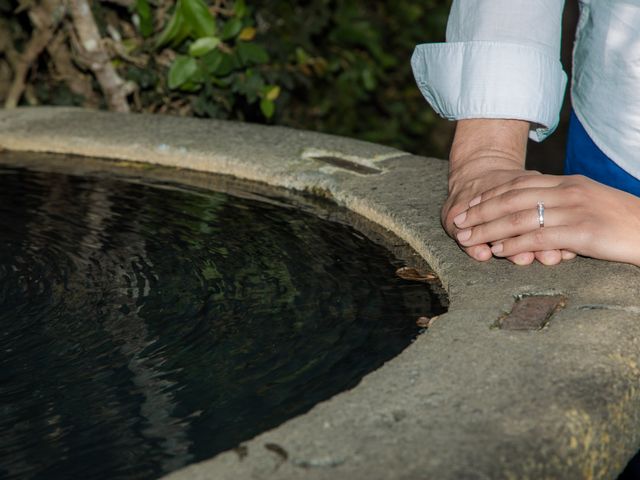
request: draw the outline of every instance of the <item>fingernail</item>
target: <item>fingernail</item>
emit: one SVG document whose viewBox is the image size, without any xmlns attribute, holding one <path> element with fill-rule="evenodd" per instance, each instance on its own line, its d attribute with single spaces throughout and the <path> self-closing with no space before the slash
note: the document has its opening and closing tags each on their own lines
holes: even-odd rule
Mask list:
<svg viewBox="0 0 640 480">
<path fill-rule="evenodd" d="M 472 232 L 471 229 L 465 229 L 467 230 L 462 230 L 456 234 L 457 238 L 457 239 L 462 242 L 468 240 L 470 237 Z"/>
<path fill-rule="evenodd" d="M 498 254 L 502 252 L 503 250 L 503 244 L 501 243 L 500 243 L 493 245 L 491 248 L 492 253 L 494 254 Z"/>
<path fill-rule="evenodd" d="M 520 266 L 529 265 L 531 262 L 530 258 L 528 255 L 524 254 L 519 254 L 514 257 L 513 262 L 517 265 L 522 265 Z"/>
<path fill-rule="evenodd" d="M 469 203 L 469 206 L 472 207 L 480 203 L 481 201 L 481 196 L 476 196 L 476 197 L 472 199 Z"/>
<path fill-rule="evenodd" d="M 467 212 L 465 211 L 454 217 L 454 220 L 453 220 L 456 225 L 459 226 L 463 223 L 467 216 Z"/>
</svg>

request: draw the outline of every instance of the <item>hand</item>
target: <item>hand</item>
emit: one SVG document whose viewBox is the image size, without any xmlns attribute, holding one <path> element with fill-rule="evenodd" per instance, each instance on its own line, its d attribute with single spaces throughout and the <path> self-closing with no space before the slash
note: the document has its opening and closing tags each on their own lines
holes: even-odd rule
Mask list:
<svg viewBox="0 0 640 480">
<path fill-rule="evenodd" d="M 476 175 L 456 176 L 452 175 L 450 181 L 450 190 L 449 195 L 441 210 L 441 220 L 444 228 L 451 237 L 457 240 L 460 230 L 454 221 L 457 216 L 468 209 L 471 200 L 483 192 L 525 175 L 540 175 L 534 171 L 526 171 L 520 168 L 498 168 L 490 170 L 484 170 Z M 478 242 L 474 244 L 458 241 L 465 252 L 474 259 L 481 261 L 489 260 L 493 255 L 487 242 Z M 535 258 L 534 253 L 529 251 L 510 256 L 510 260 L 519 265 L 526 265 L 532 263 Z M 553 252 L 549 253 L 540 253 L 540 257 L 544 260 L 550 257 L 549 262 L 557 259 L 560 255 Z"/>
<path fill-rule="evenodd" d="M 441 211 L 441 219 L 444 228 L 451 237 L 456 239 L 466 253 L 476 260 L 485 261 L 493 257 L 490 247 L 485 241 L 472 244 L 462 244 L 458 238 L 459 231 L 453 219 L 468 209 L 470 200 L 487 190 L 524 175 L 541 175 L 537 172 L 524 170 L 529 125 L 527 121 L 494 119 L 466 119 L 458 122 L 450 156 L 449 195 Z M 559 263 L 563 258 L 562 252 L 556 251 L 524 252 L 508 257 L 514 264 L 525 265 L 532 263 L 535 258 L 546 264 Z"/>
<path fill-rule="evenodd" d="M 640 198 L 619 190 L 606 186 L 580 175 L 569 176 L 538 175 L 534 176 L 521 176 L 502 185 L 484 192 L 470 202 L 471 207 L 454 221 L 469 236 L 461 243 L 466 246 L 493 243 L 491 250 L 494 255 L 501 257 L 517 255 L 522 252 L 556 249 L 566 249 L 579 254 L 596 258 L 640 265 Z M 543 201 L 545 206 L 544 227 L 538 225 L 537 201 Z"/>
</svg>

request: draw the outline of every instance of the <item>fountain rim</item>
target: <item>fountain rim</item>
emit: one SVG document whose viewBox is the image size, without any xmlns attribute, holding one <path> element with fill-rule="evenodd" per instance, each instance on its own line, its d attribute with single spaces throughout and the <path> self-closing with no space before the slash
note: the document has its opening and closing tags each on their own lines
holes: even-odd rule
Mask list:
<svg viewBox="0 0 640 480">
<path fill-rule="evenodd" d="M 582 259 L 552 268 L 534 265 L 525 270 L 497 260 L 482 264 L 471 261 L 446 235 L 440 226 L 439 207 L 446 196 L 447 162 L 420 157 L 388 147 L 340 137 L 280 127 L 154 115 L 110 113 L 71 108 L 39 107 L 0 111 L 0 149 L 81 155 L 130 162 L 140 162 L 221 174 L 327 198 L 398 236 L 432 267 L 449 293 L 450 307 L 415 343 L 381 368 L 367 375 L 358 386 L 317 405 L 310 411 L 252 439 L 236 449 L 169 474 L 167 478 L 338 478 L 461 478 L 472 475 L 494 478 L 583 478 L 585 474 L 610 477 L 620 472 L 640 442 L 640 391 L 634 386 L 640 376 L 640 354 L 633 351 L 634 341 L 626 331 L 640 315 L 636 297 L 640 284 L 637 267 Z M 563 295 L 567 307 L 553 314 L 551 321 L 538 331 L 514 332 L 496 328 L 496 321 L 507 313 L 518 298 L 534 295 Z M 585 280 L 589 275 L 610 281 L 612 285 L 598 289 Z M 585 399 L 585 388 L 597 401 Z M 428 445 L 429 455 L 419 454 Z"/>
</svg>

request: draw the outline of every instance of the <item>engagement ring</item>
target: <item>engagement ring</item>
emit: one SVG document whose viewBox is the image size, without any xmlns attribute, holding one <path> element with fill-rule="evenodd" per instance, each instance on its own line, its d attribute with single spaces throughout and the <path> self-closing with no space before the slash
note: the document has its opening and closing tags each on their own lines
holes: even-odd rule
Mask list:
<svg viewBox="0 0 640 480">
<path fill-rule="evenodd" d="M 544 227 L 544 202 L 538 200 L 537 204 L 538 220 L 540 228 Z"/>
</svg>

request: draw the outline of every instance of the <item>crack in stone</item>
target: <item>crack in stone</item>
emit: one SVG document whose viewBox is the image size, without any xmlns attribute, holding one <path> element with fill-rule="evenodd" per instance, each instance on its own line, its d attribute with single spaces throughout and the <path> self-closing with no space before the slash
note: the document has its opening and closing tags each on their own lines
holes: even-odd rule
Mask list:
<svg viewBox="0 0 640 480">
<path fill-rule="evenodd" d="M 599 304 L 587 304 L 585 305 L 577 306 L 578 310 L 607 310 L 620 311 L 637 314 L 640 314 L 640 306 L 623 306 L 619 305 Z"/>
</svg>

